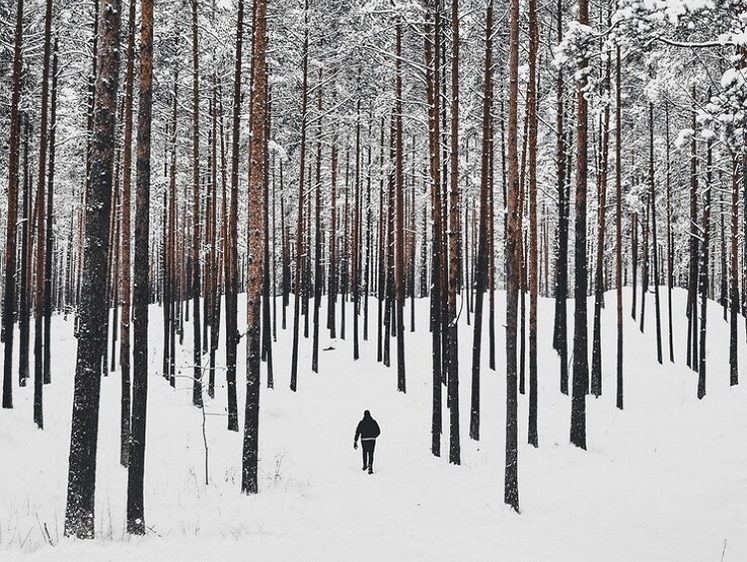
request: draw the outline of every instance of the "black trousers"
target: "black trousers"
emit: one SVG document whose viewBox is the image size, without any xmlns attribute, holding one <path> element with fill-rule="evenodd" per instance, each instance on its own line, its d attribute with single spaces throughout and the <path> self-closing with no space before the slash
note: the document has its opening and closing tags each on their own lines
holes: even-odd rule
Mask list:
<svg viewBox="0 0 747 562">
<path fill-rule="evenodd" d="M 374 438 L 370 440 L 361 440 L 362 449 L 363 467 L 372 470 L 373 464 L 375 444 L 376 442 Z"/>
</svg>

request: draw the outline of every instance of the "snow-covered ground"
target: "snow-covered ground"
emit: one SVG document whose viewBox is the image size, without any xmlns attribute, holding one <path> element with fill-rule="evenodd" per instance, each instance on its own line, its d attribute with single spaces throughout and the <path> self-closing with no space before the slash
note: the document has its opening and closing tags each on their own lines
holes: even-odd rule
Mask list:
<svg viewBox="0 0 747 562">
<path fill-rule="evenodd" d="M 298 393 L 289 391 L 291 333 L 280 331 L 274 349 L 276 389 L 262 389 L 260 423 L 260 494 L 249 497 L 239 493 L 241 435 L 226 431 L 224 372 L 219 370 L 216 398 L 206 402 L 207 485 L 201 411 L 191 405 L 190 379 L 182 378 L 174 392 L 161 377 L 161 312 L 152 308 L 152 369 L 149 391 L 145 510 L 149 534 L 144 538 L 130 538 L 125 532 L 126 471 L 118 465 L 119 376 L 115 373 L 103 380 L 96 499 L 96 541 L 75 541 L 62 538 L 75 352 L 71 320 L 54 319 L 53 385 L 45 387 L 45 431 L 38 431 L 32 423 L 32 386 L 14 391 L 15 409 L 0 411 L 0 560 L 69 561 L 247 561 L 478 561 L 735 562 L 747 560 L 747 385 L 744 319 L 740 320 L 740 387 L 729 388 L 727 326 L 716 303 L 710 305 L 708 332 L 708 394 L 702 402 L 696 398 L 697 376 L 684 365 L 685 328 L 684 291 L 675 292 L 675 364 L 669 363 L 665 332 L 663 366 L 656 363 L 653 295 L 649 295 L 645 335 L 629 317 L 630 294 L 626 291 L 625 350 L 625 411 L 615 409 L 615 294 L 609 293 L 604 323 L 604 396 L 588 399 L 588 452 L 569 445 L 570 400 L 559 392 L 558 356 L 551 350 L 552 300 L 540 302 L 539 365 L 539 449 L 526 445 L 527 396 L 520 397 L 519 475 L 521 514 L 516 514 L 503 503 L 505 392 L 502 296 L 497 316 L 498 371 L 483 369 L 481 441 L 468 440 L 472 329 L 460 320 L 461 467 L 448 464 L 448 417 L 440 459 L 430 454 L 431 384 L 430 336 L 427 329 L 427 301 L 417 302 L 417 332 L 406 331 L 407 394 L 397 393 L 395 345 L 390 369 L 376 362 L 375 324 L 357 362 L 352 361 L 352 328 L 348 311 L 348 339 L 331 341 L 324 330 L 319 374 L 310 373 L 311 340 L 302 340 Z M 352 448 L 355 425 L 368 408 L 383 429 L 377 445 L 374 476 L 361 471 L 360 451 Z M 190 376 L 190 323 L 179 361 L 185 377 Z M 243 391 L 239 383 L 240 424 L 243 428 Z M 243 374 L 243 339 L 239 376 Z"/>
</svg>

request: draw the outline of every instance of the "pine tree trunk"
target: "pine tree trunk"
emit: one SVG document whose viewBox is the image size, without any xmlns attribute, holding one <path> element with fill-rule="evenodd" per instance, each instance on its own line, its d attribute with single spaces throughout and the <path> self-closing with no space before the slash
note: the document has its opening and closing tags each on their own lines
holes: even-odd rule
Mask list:
<svg viewBox="0 0 747 562">
<path fill-rule="evenodd" d="M 193 137 L 192 154 L 193 177 L 192 194 L 192 216 L 193 222 L 191 255 L 192 261 L 192 275 L 191 284 L 193 304 L 193 386 L 192 401 L 195 406 L 202 407 L 203 402 L 201 328 L 200 298 L 201 294 L 201 223 L 202 219 L 200 207 L 200 144 L 199 123 L 200 119 L 199 100 L 198 15 L 198 0 L 192 0 L 192 83 L 193 87 L 192 108 L 193 127 L 192 132 Z"/>
<path fill-rule="evenodd" d="M 653 281 L 655 297 L 656 342 L 657 344 L 657 359 L 660 364 L 663 362 L 663 357 L 661 335 L 661 316 L 659 282 L 659 259 L 657 229 L 656 214 L 656 195 L 654 171 L 654 137 L 653 130 L 654 126 L 653 115 L 653 103 L 649 103 L 649 128 L 650 132 L 649 147 L 650 152 L 649 157 L 649 175 L 651 207 L 650 211 L 651 215 L 652 247 L 653 271 Z"/>
<path fill-rule="evenodd" d="M 588 339 L 587 302 L 588 268 L 586 251 L 588 148 L 588 103 L 583 91 L 585 83 L 578 83 L 577 88 L 576 158 L 575 231 L 574 266 L 575 274 L 575 288 L 573 358 L 572 406 L 570 439 L 571 443 L 582 449 L 586 449 L 586 395 L 588 391 Z M 589 25 L 588 0 L 578 0 L 578 20 L 581 25 Z M 588 66 L 588 59 L 582 58 L 579 64 L 579 72 L 583 73 Z"/>
<path fill-rule="evenodd" d="M 91 142 L 90 165 L 91 170 L 86 195 L 85 240 L 82 287 L 80 295 L 78 345 L 75 378 L 68 479 L 68 488 L 64 531 L 65 535 L 80 538 L 94 538 L 94 507 L 97 441 L 101 376 L 101 348 L 105 346 L 106 334 L 102 331 L 108 311 L 105 300 L 108 256 L 108 239 L 110 222 L 116 105 L 118 84 L 120 0 L 113 0 L 100 6 L 97 75 L 95 91 L 94 133 Z"/>
<path fill-rule="evenodd" d="M 567 327 L 568 263 L 569 212 L 569 184 L 566 169 L 567 152 L 565 126 L 564 82 L 563 74 L 559 71 L 556 83 L 557 98 L 556 117 L 556 157 L 558 204 L 558 241 L 555 278 L 555 317 L 553 341 L 553 347 L 558 352 L 560 361 L 560 389 L 562 393 L 568 395 L 569 389 Z M 558 42 L 562 41 L 562 0 L 557 1 L 557 30 Z"/>
<path fill-rule="evenodd" d="M 702 400 L 706 393 L 706 356 L 706 331 L 709 273 L 710 216 L 711 208 L 712 174 L 712 144 L 709 140 L 707 148 L 706 163 L 706 183 L 703 195 L 704 199 L 703 205 L 702 232 L 702 246 L 701 246 L 698 283 L 700 296 L 700 315 L 699 338 L 699 347 L 702 351 L 699 356 L 697 367 L 698 375 L 697 397 Z"/>
<path fill-rule="evenodd" d="M 335 315 L 339 280 L 338 269 L 338 260 L 337 245 L 338 235 L 337 230 L 338 226 L 337 215 L 337 167 L 338 151 L 335 137 L 332 142 L 330 160 L 331 158 L 330 211 L 330 229 L 329 231 L 330 259 L 328 287 L 328 293 L 327 326 L 330 332 L 330 339 L 336 339 L 337 335 L 336 330 L 336 319 Z"/>
<path fill-rule="evenodd" d="M 308 0 L 304 2 L 304 37 L 302 57 L 301 128 L 299 149 L 300 153 L 298 198 L 297 209 L 296 256 L 294 279 L 294 318 L 292 360 L 290 380 L 290 389 L 295 392 L 297 388 L 299 344 L 300 310 L 300 303 L 304 249 L 304 217 L 305 181 L 305 163 L 308 96 L 308 61 L 309 39 L 309 9 Z"/>
<path fill-rule="evenodd" d="M 274 388 L 274 367 L 272 349 L 272 336 L 273 326 L 271 320 L 271 299 L 274 303 L 274 293 L 271 289 L 271 273 L 274 269 L 270 262 L 270 236 L 269 231 L 270 225 L 269 208 L 270 204 L 269 197 L 269 142 L 270 136 L 272 107 L 270 98 L 268 81 L 266 78 L 265 83 L 266 90 L 265 97 L 267 106 L 265 124 L 265 147 L 264 164 L 265 168 L 263 187 L 264 207 L 263 211 L 264 215 L 263 235 L 264 239 L 263 251 L 262 310 L 262 359 L 267 365 L 267 388 Z M 274 256 L 274 243 L 272 248 Z"/>
<path fill-rule="evenodd" d="M 519 197 L 518 124 L 519 26 L 520 9 L 518 0 L 510 0 L 509 7 L 508 116 L 508 177 L 506 197 L 506 241 L 505 245 L 506 265 L 506 369 L 506 446 L 504 492 L 504 502 L 511 506 L 515 511 L 519 512 L 518 473 L 517 334 L 517 317 L 520 280 L 520 257 L 521 235 L 519 217 L 521 210 L 518 205 Z"/>
<path fill-rule="evenodd" d="M 317 120 L 318 124 L 317 130 L 315 172 L 314 191 L 315 203 L 314 226 L 315 239 L 314 250 L 314 300 L 313 323 L 312 362 L 311 368 L 313 373 L 318 373 L 320 327 L 319 326 L 319 313 L 321 305 L 323 271 L 321 262 L 322 254 L 323 238 L 321 224 L 321 173 L 322 151 L 322 98 L 323 92 L 322 67 L 319 71 L 317 91 L 317 111 L 319 115 Z"/>
<path fill-rule="evenodd" d="M 18 290 L 19 354 L 19 386 L 25 387 L 29 376 L 30 330 L 30 302 L 29 295 L 30 289 L 29 285 L 30 269 L 30 250 L 32 245 L 30 241 L 30 224 L 32 219 L 30 215 L 31 195 L 31 182 L 28 176 L 29 161 L 30 127 L 28 116 L 24 114 L 24 123 L 23 160 L 24 175 L 21 214 L 20 269 L 20 281 Z"/>
<path fill-rule="evenodd" d="M 603 114 L 601 129 L 600 163 L 597 175 L 598 191 L 597 234 L 597 247 L 594 290 L 595 290 L 592 351 L 591 386 L 591 393 L 598 398 L 602 393 L 602 348 L 601 344 L 602 336 L 602 327 L 601 316 L 604 303 L 604 276 L 606 225 L 606 212 L 608 169 L 609 133 L 610 109 L 606 107 Z M 605 83 L 609 89 L 610 81 L 610 65 L 606 64 Z"/>
<path fill-rule="evenodd" d="M 153 70 L 153 0 L 141 0 L 140 74 L 137 133 L 136 172 L 136 208 L 135 227 L 133 313 L 134 335 L 133 357 L 132 432 L 129 460 L 127 495 L 127 529 L 130 534 L 145 535 L 145 527 L 143 493 L 144 481 L 148 376 L 148 335 L 149 273 L 150 181 L 152 82 Z"/>
<path fill-rule="evenodd" d="M 353 357 L 355 361 L 360 358 L 359 325 L 360 293 L 360 236 L 361 196 L 360 178 L 361 172 L 361 122 L 361 102 L 358 98 L 356 112 L 355 149 L 356 158 L 355 162 L 354 199 L 353 224 L 351 258 L 352 297 L 353 303 Z"/>
<path fill-rule="evenodd" d="M 440 457 L 442 426 L 442 390 L 441 309 L 441 246 L 442 242 L 440 173 L 441 169 L 440 157 L 439 88 L 440 76 L 438 62 L 439 45 L 440 5 L 431 3 L 428 7 L 425 31 L 425 55 L 429 137 L 428 135 L 432 232 L 430 310 L 430 325 L 432 337 L 432 396 L 431 451 L 434 456 Z M 431 15 L 435 18 L 435 23 L 431 23 Z"/>
<path fill-rule="evenodd" d="M 239 336 L 237 323 L 238 267 L 237 223 L 238 217 L 239 161 L 241 98 L 241 80 L 244 10 L 244 0 L 238 0 L 237 14 L 234 71 L 231 154 L 231 178 L 229 204 L 227 220 L 226 254 L 224 259 L 226 316 L 226 363 L 227 407 L 228 411 L 227 430 L 232 431 L 239 431 L 236 380 L 236 361 Z"/>
<path fill-rule="evenodd" d="M 493 97 L 492 64 L 493 0 L 489 0 L 486 8 L 485 57 L 483 92 L 482 138 L 480 201 L 479 228 L 475 277 L 475 311 L 473 344 L 471 391 L 470 430 L 469 434 L 471 439 L 480 440 L 480 366 L 483 317 L 483 302 L 488 279 L 488 255 L 489 247 L 488 238 L 490 227 L 489 199 L 492 186 L 490 182 L 490 168 L 492 147 L 491 130 L 491 114 Z"/>
<path fill-rule="evenodd" d="M 247 341 L 247 386 L 242 461 L 242 493 L 253 494 L 258 492 L 258 447 L 260 380 L 260 303 L 262 291 L 263 266 L 264 222 L 266 162 L 267 135 L 266 122 L 267 118 L 266 89 L 267 80 L 265 54 L 266 50 L 266 0 L 255 0 L 253 24 L 252 73 L 252 90 L 250 96 L 251 118 L 250 164 L 248 219 L 248 234 Z"/>
<path fill-rule="evenodd" d="M 538 127 L 537 102 L 537 60 L 539 44 L 539 31 L 537 17 L 537 0 L 529 0 L 529 75 L 527 93 L 528 157 L 529 175 L 528 191 L 529 195 L 529 253 L 528 257 L 530 306 L 529 311 L 529 402 L 528 443 L 538 448 L 538 394 L 537 337 L 538 313 L 537 309 L 538 293 L 538 235 L 537 212 L 537 131 Z"/>
<path fill-rule="evenodd" d="M 739 229 L 738 222 L 739 210 L 738 206 L 739 200 L 739 186 L 738 182 L 739 160 L 737 155 L 733 156 L 732 171 L 731 212 L 731 246 L 730 250 L 731 268 L 730 297 L 730 350 L 729 354 L 730 376 L 730 386 L 738 385 L 738 341 L 737 326 L 739 311 L 739 279 L 738 256 L 738 239 Z M 744 167 L 741 172 L 745 174 Z"/>
<path fill-rule="evenodd" d="M 616 214 L 615 218 L 616 254 L 616 299 L 617 303 L 616 312 L 617 330 L 616 351 L 616 407 L 622 411 L 624 405 L 623 366 L 623 304 L 622 287 L 623 283 L 622 268 L 622 152 L 621 87 L 621 58 L 619 45 L 616 49 L 615 126 L 615 174 Z"/>
<path fill-rule="evenodd" d="M 667 282 L 668 304 L 668 329 L 669 351 L 670 362 L 674 363 L 673 322 L 673 305 L 672 300 L 673 278 L 674 263 L 673 244 L 673 235 L 671 223 L 672 214 L 671 203 L 671 166 L 670 145 L 669 103 L 667 99 L 665 103 L 666 143 L 666 191 L 667 237 Z"/>
<path fill-rule="evenodd" d="M 56 137 L 58 90 L 58 63 L 59 59 L 58 40 L 56 37 L 53 49 L 51 102 L 50 115 L 50 134 L 48 176 L 47 187 L 47 207 L 46 214 L 48 218 L 46 222 L 46 255 L 45 259 L 43 307 L 44 323 L 44 340 L 43 344 L 44 354 L 44 384 L 51 384 L 51 322 L 54 294 L 54 271 L 58 270 L 53 262 L 54 256 L 54 186 L 56 155 Z"/>
<path fill-rule="evenodd" d="M 395 94 L 395 110 L 394 123 L 395 141 L 394 145 L 395 151 L 395 201 L 394 232 L 395 236 L 394 287 L 396 295 L 396 310 L 397 364 L 397 391 L 405 393 L 406 391 L 405 345 L 404 315 L 405 287 L 404 257 L 405 247 L 404 208 L 404 180 L 403 149 L 402 86 L 401 54 L 402 50 L 402 22 L 398 20 L 396 25 Z M 357 261 L 357 254 L 353 254 L 353 261 Z M 358 283 L 354 273 L 353 283 Z M 459 0 L 451 0 L 456 4 Z M 354 266 L 353 271 L 358 271 Z"/>
<path fill-rule="evenodd" d="M 122 262 L 121 291 L 122 298 L 120 352 L 121 378 L 120 438 L 120 464 L 127 468 L 129 461 L 131 406 L 130 334 L 131 282 L 130 278 L 131 264 L 131 177 L 133 104 L 136 12 L 134 0 L 130 0 L 128 23 L 128 39 L 126 57 L 124 108 L 123 170 L 122 179 L 121 230 L 120 249 Z M 164 310 L 168 309 L 168 304 L 164 302 Z"/>
<path fill-rule="evenodd" d="M 47 218 L 51 221 L 53 217 L 46 217 L 46 178 L 47 154 L 49 134 L 49 81 L 51 53 L 52 47 L 51 35 L 52 1 L 46 0 L 43 66 L 43 71 L 41 91 L 41 119 L 39 137 L 39 150 L 37 180 L 36 213 L 36 243 L 34 295 L 34 318 L 35 322 L 34 339 L 34 400 L 33 413 L 34 421 L 39 428 L 43 430 L 43 386 L 44 368 L 43 331 L 44 281 L 46 248 L 45 231 L 45 222 Z"/>
</svg>

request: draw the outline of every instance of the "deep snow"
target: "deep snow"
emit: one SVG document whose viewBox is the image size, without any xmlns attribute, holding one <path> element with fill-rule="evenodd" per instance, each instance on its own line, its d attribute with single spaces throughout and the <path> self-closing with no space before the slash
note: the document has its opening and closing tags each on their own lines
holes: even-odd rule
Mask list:
<svg viewBox="0 0 747 562">
<path fill-rule="evenodd" d="M 218 370 L 216 399 L 206 401 L 205 418 L 209 449 L 207 486 L 201 411 L 191 405 L 191 324 L 187 324 L 179 361 L 183 375 L 175 392 L 161 377 L 161 311 L 152 307 L 145 506 L 148 536 L 134 539 L 125 534 L 126 471 L 119 466 L 119 376 L 115 372 L 103 380 L 99 443 L 95 542 L 62 539 L 75 350 L 71 319 L 54 318 L 53 385 L 45 387 L 45 431 L 37 430 L 32 421 L 32 385 L 14 389 L 15 409 L 0 412 L 0 560 L 141 561 L 239 560 L 288 561 L 560 561 L 747 561 L 747 381 L 741 368 L 742 385 L 729 388 L 728 326 L 715 302 L 709 305 L 708 394 L 702 402 L 696 399 L 697 376 L 684 365 L 684 291 L 675 292 L 675 364 L 669 363 L 665 332 L 663 366 L 656 363 L 653 295 L 649 295 L 645 335 L 629 316 L 630 292 L 625 293 L 625 411 L 615 409 L 615 293 L 608 293 L 604 321 L 604 396 L 587 399 L 588 452 L 569 445 L 570 400 L 559 392 L 558 356 L 551 350 L 552 300 L 540 302 L 539 365 L 539 449 L 526 445 L 527 396 L 520 396 L 519 471 L 521 515 L 503 504 L 505 395 L 503 322 L 505 315 L 501 293 L 497 315 L 497 372 L 483 368 L 481 441 L 468 439 L 472 330 L 461 316 L 460 333 L 461 467 L 448 464 L 448 411 L 444 411 L 445 428 L 441 459 L 430 454 L 431 385 L 430 336 L 427 329 L 427 300 L 417 302 L 417 332 L 406 331 L 407 394 L 396 392 L 396 347 L 392 345 L 392 368 L 377 363 L 374 315 L 358 363 L 352 360 L 352 324 L 348 307 L 348 339 L 331 341 L 324 330 L 319 374 L 310 373 L 311 341 L 302 339 L 298 393 L 288 390 L 292 333 L 280 330 L 275 348 L 275 390 L 262 389 L 260 423 L 260 494 L 250 497 L 239 494 L 241 435 L 226 432 L 224 374 Z M 362 472 L 360 453 L 352 448 L 355 425 L 367 408 L 381 425 L 373 476 Z M 740 367 L 745 365 L 744 319 L 740 320 Z M 239 383 L 240 428 L 243 424 L 243 388 Z M 239 376 L 244 372 L 242 339 Z M 53 547 L 43 536 L 47 527 Z"/>
</svg>

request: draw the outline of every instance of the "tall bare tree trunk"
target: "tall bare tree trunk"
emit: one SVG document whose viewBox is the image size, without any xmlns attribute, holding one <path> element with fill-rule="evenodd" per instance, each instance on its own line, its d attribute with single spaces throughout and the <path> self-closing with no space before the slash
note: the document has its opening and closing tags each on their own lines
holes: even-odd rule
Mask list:
<svg viewBox="0 0 747 562">
<path fill-rule="evenodd" d="M 602 336 L 602 326 L 601 317 L 604 300 L 605 285 L 604 280 L 606 226 L 606 209 L 607 195 L 610 109 L 608 105 L 603 112 L 600 140 L 600 157 L 597 175 L 598 193 L 597 239 L 594 292 L 595 290 L 592 347 L 591 392 L 595 397 L 602 396 L 602 348 L 601 344 Z M 605 73 L 605 83 L 609 89 L 610 81 L 610 66 L 608 62 Z"/>
<path fill-rule="evenodd" d="M 143 495 L 145 460 L 148 375 L 148 310 L 150 285 L 149 264 L 151 120 L 153 60 L 153 0 L 141 0 L 140 68 L 136 165 L 136 201 L 133 317 L 134 325 L 134 346 L 132 412 L 132 433 L 129 459 L 127 505 L 127 529 L 130 534 L 145 535 L 145 524 Z"/>
<path fill-rule="evenodd" d="M 687 341 L 687 356 L 686 361 L 688 366 L 697 371 L 698 367 L 697 312 L 698 248 L 697 215 L 697 194 L 698 188 L 697 165 L 697 148 L 694 136 L 691 140 L 690 161 L 690 188 L 689 192 L 690 212 L 690 240 L 687 311 L 688 322 Z M 693 111 L 691 127 L 694 131 L 696 127 L 696 115 Z M 695 98 L 695 87 L 692 91 L 693 100 Z"/>
<path fill-rule="evenodd" d="M 452 0 L 451 24 L 452 28 L 451 91 L 450 140 L 448 221 L 449 227 L 447 234 L 448 253 L 447 336 L 448 346 L 447 361 L 448 383 L 448 404 L 450 412 L 450 446 L 449 463 L 460 464 L 459 406 L 458 363 L 458 322 L 456 306 L 456 298 L 459 270 L 459 188 L 458 184 L 459 172 L 459 48 L 459 0 Z"/>
<path fill-rule="evenodd" d="M 529 314 L 529 402 L 528 443 L 538 448 L 538 397 L 537 334 L 538 268 L 538 235 L 537 212 L 537 132 L 538 126 L 537 103 L 537 60 L 539 44 L 539 32 L 536 0 L 529 0 L 529 76 L 527 90 L 527 126 L 529 181 L 528 185 L 529 199 L 529 253 L 528 257 L 530 305 Z"/>
<path fill-rule="evenodd" d="M 739 202 L 739 186 L 738 182 L 739 160 L 738 156 L 734 154 L 732 165 L 731 216 L 731 242 L 730 255 L 731 265 L 730 296 L 730 350 L 729 354 L 730 376 L 730 386 L 738 385 L 738 343 L 737 326 L 739 311 L 739 270 L 738 266 Z M 741 172 L 745 174 L 744 167 Z M 747 244 L 747 240 L 742 243 Z"/>
<path fill-rule="evenodd" d="M 442 310 L 441 253 L 442 238 L 440 132 L 440 94 L 439 90 L 440 76 L 439 68 L 440 6 L 438 2 L 430 1 L 427 7 L 425 37 L 425 53 L 429 133 L 428 137 L 432 231 L 430 311 L 430 325 L 432 336 L 432 369 L 433 373 L 432 386 L 432 398 L 431 451 L 434 456 L 440 456 L 442 427 L 442 355 L 441 314 Z M 431 14 L 435 22 L 431 24 Z"/>
<path fill-rule="evenodd" d="M 265 188 L 267 135 L 266 122 L 267 118 L 266 34 L 266 0 L 255 0 L 253 24 L 252 73 L 252 90 L 250 96 L 251 115 L 250 122 L 252 134 L 250 142 L 248 224 L 249 229 L 247 307 L 247 384 L 242 461 L 242 492 L 246 494 L 258 493 L 258 455 L 260 376 L 260 303 L 262 291 L 263 263 Z"/>
<path fill-rule="evenodd" d="M 560 391 L 567 395 L 569 390 L 567 324 L 568 272 L 568 255 L 569 219 L 569 180 L 567 176 L 566 164 L 568 149 L 566 141 L 565 121 L 564 84 L 563 74 L 559 71 L 556 83 L 557 106 L 556 111 L 556 157 L 558 204 L 558 243 L 555 273 L 555 317 L 553 341 L 553 347 L 558 352 L 560 361 Z M 557 0 L 557 32 L 558 42 L 562 41 L 562 0 Z"/>
<path fill-rule="evenodd" d="M 670 362 L 674 362 L 673 317 L 673 305 L 672 300 L 673 278 L 674 263 L 673 244 L 673 236 L 671 222 L 672 213 L 671 204 L 671 163 L 670 148 L 671 144 L 670 139 L 669 104 L 669 100 L 665 100 L 666 149 L 666 205 L 667 225 L 666 229 L 667 235 L 667 281 L 668 303 L 668 328 L 669 354 Z"/>
<path fill-rule="evenodd" d="M 615 218 L 616 240 L 616 270 L 615 274 L 616 282 L 617 319 L 616 364 L 616 405 L 617 409 L 623 409 L 624 401 L 623 372 L 623 305 L 622 286 L 623 282 L 622 273 L 622 148 L 621 93 L 621 59 L 620 48 L 618 45 L 616 49 L 615 128 L 615 172 L 616 214 Z"/>
<path fill-rule="evenodd" d="M 396 26 L 395 92 L 394 126 L 395 140 L 395 218 L 395 244 L 394 281 L 396 297 L 396 307 L 395 311 L 396 321 L 397 355 L 397 391 L 406 393 L 405 344 L 405 334 L 403 317 L 405 312 L 404 304 L 405 296 L 404 263 L 405 241 L 406 232 L 404 226 L 404 190 L 403 149 L 402 84 L 401 54 L 402 50 L 402 22 L 398 20 Z M 354 254 L 353 261 L 358 260 Z M 459 0 L 451 0 L 456 4 Z M 358 283 L 354 276 L 353 282 Z"/>
<path fill-rule="evenodd" d="M 29 176 L 29 150 L 31 130 L 28 115 L 23 113 L 23 164 L 24 176 L 23 180 L 20 224 L 20 262 L 19 266 L 20 276 L 18 290 L 19 356 L 19 387 L 25 387 L 29 376 L 30 330 L 30 304 L 29 292 L 30 264 L 31 260 L 30 251 L 33 245 L 30 240 L 31 229 L 30 224 L 33 219 L 30 215 L 31 197 L 31 182 Z"/>
<path fill-rule="evenodd" d="M 484 293 L 488 284 L 488 254 L 490 247 L 488 240 L 490 229 L 489 222 L 490 218 L 489 199 L 492 187 L 490 170 L 492 146 L 491 129 L 493 92 L 492 67 L 493 1 L 488 0 L 486 9 L 485 50 L 485 60 L 483 86 L 482 141 L 479 225 L 476 272 L 475 276 L 475 315 L 473 344 L 471 390 L 470 439 L 479 440 L 480 434 L 480 367 Z"/>
<path fill-rule="evenodd" d="M 200 148 L 199 125 L 200 118 L 199 101 L 198 10 L 198 0 L 192 0 L 192 73 L 193 89 L 192 93 L 193 129 L 192 164 L 193 168 L 192 213 L 193 222 L 191 255 L 192 263 L 193 335 L 193 390 L 192 401 L 194 405 L 201 407 L 203 403 L 202 386 L 201 314 L 200 309 L 201 283 L 201 218 L 200 201 Z"/>
<path fill-rule="evenodd" d="M 510 0 L 509 8 L 508 113 L 508 177 L 506 197 L 506 241 L 505 245 L 506 267 L 506 372 L 506 446 L 504 492 L 504 502 L 518 512 L 519 508 L 518 477 L 518 432 L 517 329 L 518 295 L 521 280 L 520 261 L 521 242 L 519 196 L 518 123 L 519 26 L 520 11 L 519 0 Z"/>
<path fill-rule="evenodd" d="M 110 222 L 116 105 L 118 84 L 120 0 L 100 4 L 99 21 L 99 43 L 97 51 L 97 75 L 95 93 L 94 132 L 91 142 L 90 175 L 86 195 L 85 243 L 82 286 L 80 297 L 78 343 L 73 404 L 67 498 L 64 533 L 79 538 L 94 538 L 94 507 L 97 441 L 101 376 L 101 349 L 106 343 L 106 334 L 102 331 L 108 311 L 105 300 L 108 256 L 108 239 Z"/>
<path fill-rule="evenodd" d="M 652 253 L 653 267 L 653 279 L 655 299 L 656 341 L 657 345 L 657 359 L 660 364 L 663 362 L 662 341 L 661 334 L 661 314 L 659 284 L 659 256 L 656 215 L 656 190 L 654 172 L 654 132 L 653 109 L 653 103 L 649 103 L 649 127 L 650 131 L 649 148 L 649 174 L 651 209 L 650 208 L 651 217 Z"/>
<path fill-rule="evenodd" d="M 238 5 L 234 69 L 233 110 L 232 119 L 230 204 L 228 209 L 226 251 L 224 266 L 225 276 L 226 326 L 226 366 L 228 419 L 227 430 L 239 432 L 238 419 L 236 383 L 236 361 L 238 341 L 237 313 L 238 275 L 238 250 L 237 239 L 240 127 L 241 101 L 241 78 L 244 12 L 244 1 L 239 0 Z"/>
<path fill-rule="evenodd" d="M 574 266 L 575 272 L 575 299 L 574 322 L 572 402 L 570 439 L 571 443 L 582 449 L 586 449 L 586 397 L 589 385 L 588 352 L 587 292 L 588 280 L 588 269 L 586 249 L 588 148 L 588 103 L 584 93 L 585 81 L 577 85 L 576 161 L 575 230 Z M 578 22 L 582 25 L 589 25 L 588 0 L 578 0 Z M 588 66 L 588 59 L 584 56 L 579 63 L 579 72 L 583 74 Z"/>
<path fill-rule="evenodd" d="M 44 359 L 43 338 L 44 279 L 46 251 L 45 228 L 45 220 L 52 220 L 52 217 L 45 217 L 46 207 L 47 152 L 49 139 L 49 80 L 52 45 L 51 34 L 52 0 L 46 0 L 44 43 L 43 68 L 41 95 L 41 119 L 40 130 L 36 204 L 37 208 L 36 221 L 36 245 L 35 268 L 36 278 L 35 282 L 34 311 L 35 328 L 34 335 L 34 402 L 33 413 L 34 421 L 39 428 L 43 430 L 43 393 Z"/>
<path fill-rule="evenodd" d="M 297 211 L 296 260 L 294 278 L 294 327 L 290 384 L 290 389 L 295 392 L 297 388 L 300 316 L 300 304 L 304 247 L 304 227 L 305 171 L 306 131 L 308 118 L 307 114 L 308 104 L 308 62 L 309 40 L 309 9 L 308 0 L 304 2 L 304 17 L 305 21 L 302 60 L 302 86 L 301 117 L 299 179 Z"/>
<path fill-rule="evenodd" d="M 712 189 L 712 144 L 710 140 L 707 144 L 706 167 L 706 183 L 703 195 L 702 241 L 699 266 L 698 285 L 700 297 L 700 308 L 699 347 L 701 351 L 697 365 L 698 379 L 697 397 L 702 400 L 706 393 L 706 355 L 706 331 L 709 273 L 710 220 Z"/>
<path fill-rule="evenodd" d="M 124 130 L 123 155 L 121 229 L 120 249 L 122 262 L 121 291 L 122 299 L 120 349 L 121 381 L 120 437 L 120 463 L 126 467 L 129 462 L 131 407 L 130 336 L 131 281 L 130 277 L 131 265 L 131 204 L 132 132 L 135 45 L 136 5 L 135 0 L 130 0 L 128 23 L 128 38 L 126 60 L 124 105 Z M 164 310 L 171 304 L 164 302 Z"/>
<path fill-rule="evenodd" d="M 321 214 L 321 176 L 323 120 L 322 116 L 323 80 L 323 69 L 319 67 L 317 93 L 317 110 L 318 114 L 316 148 L 314 188 L 314 234 L 315 238 L 314 251 L 314 299 L 313 322 L 312 363 L 311 368 L 313 373 L 318 373 L 320 336 L 319 315 L 321 304 L 323 278 L 322 254 L 323 240 Z"/>
<path fill-rule="evenodd" d="M 43 345 L 44 353 L 44 384 L 51 384 L 51 320 L 53 305 L 53 270 L 59 269 L 53 265 L 54 252 L 54 180 L 55 174 L 58 85 L 58 63 L 59 59 L 58 40 L 56 37 L 53 49 L 51 102 L 50 117 L 50 137 L 47 194 L 47 209 L 46 214 L 48 218 L 46 222 L 46 251 L 44 275 L 44 341 Z"/>
</svg>

